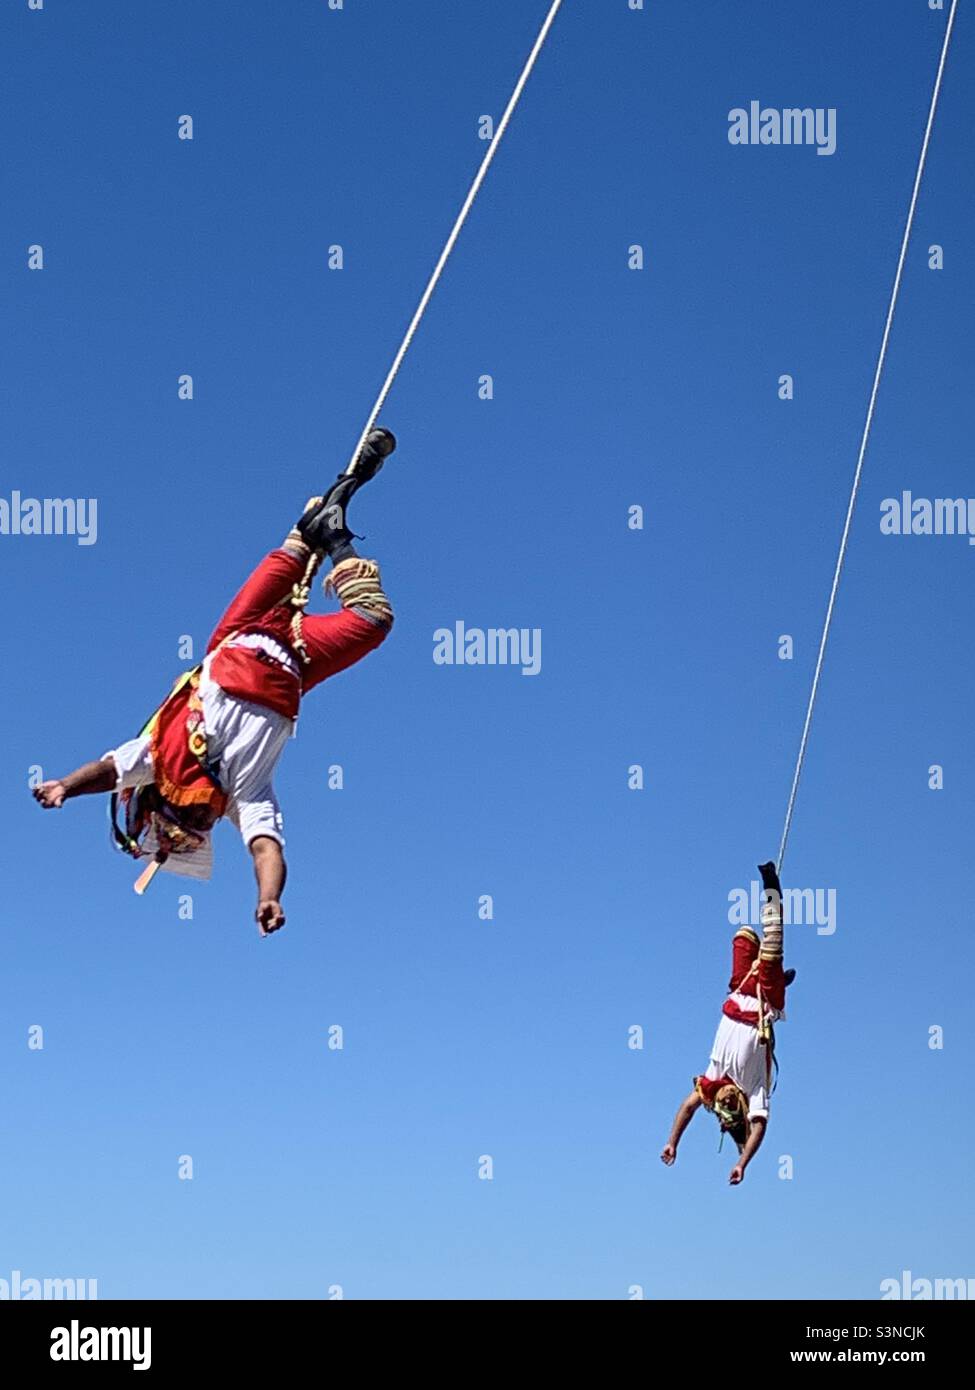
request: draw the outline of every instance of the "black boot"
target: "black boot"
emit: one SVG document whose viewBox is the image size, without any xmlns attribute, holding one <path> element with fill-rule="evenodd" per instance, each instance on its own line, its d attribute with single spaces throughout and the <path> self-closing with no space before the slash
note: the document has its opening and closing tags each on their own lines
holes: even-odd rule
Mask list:
<svg viewBox="0 0 975 1390">
<path fill-rule="evenodd" d="M 775 892 L 781 900 L 781 887 L 775 863 L 774 861 L 757 866 L 762 879 L 763 889 L 767 892 Z"/>
<path fill-rule="evenodd" d="M 308 509 L 296 523 L 296 529 L 311 550 L 324 552 L 335 564 L 357 554 L 352 544 L 354 536 L 347 524 L 346 511 L 354 493 L 379 472 L 385 460 L 396 448 L 396 439 L 389 430 L 374 429 L 357 457 L 352 473 L 340 474 L 337 480 L 318 503 Z"/>
<path fill-rule="evenodd" d="M 374 477 L 381 469 L 386 458 L 390 456 L 397 446 L 396 438 L 391 431 L 381 427 L 371 430 L 356 459 L 352 474 L 358 481 L 360 485 Z"/>
</svg>

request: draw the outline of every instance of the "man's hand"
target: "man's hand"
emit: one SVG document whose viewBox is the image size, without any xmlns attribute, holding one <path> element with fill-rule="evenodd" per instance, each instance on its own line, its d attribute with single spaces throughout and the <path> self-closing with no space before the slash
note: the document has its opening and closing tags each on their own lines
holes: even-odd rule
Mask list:
<svg viewBox="0 0 975 1390">
<path fill-rule="evenodd" d="M 115 791 L 118 781 L 118 771 L 112 754 L 103 758 L 85 764 L 61 779 L 50 779 L 33 788 L 33 796 L 44 809 L 59 809 L 67 799 L 83 795 Z"/>
<path fill-rule="evenodd" d="M 732 1170 L 728 1180 L 731 1185 L 738 1185 L 743 1181 L 746 1168 L 762 1144 L 767 1128 L 767 1121 L 765 1117 L 755 1117 L 750 1120 L 748 1136 L 740 1155 L 739 1161 Z"/>
<path fill-rule="evenodd" d="M 286 919 L 280 902 L 274 899 L 262 899 L 259 903 L 255 914 L 261 936 L 265 937 L 278 930 L 285 924 Z"/>
<path fill-rule="evenodd" d="M 66 790 L 63 783 L 57 780 L 53 780 L 42 783 L 33 789 L 33 796 L 44 809 L 57 809 L 61 807 L 66 797 Z"/>
<path fill-rule="evenodd" d="M 660 1156 L 663 1163 L 667 1166 L 672 1166 L 676 1160 L 678 1146 L 682 1136 L 693 1116 L 702 1103 L 701 1098 L 695 1089 L 686 1098 L 679 1107 L 669 1139 Z"/>
<path fill-rule="evenodd" d="M 258 836 L 250 842 L 249 848 L 253 859 L 258 888 L 258 904 L 255 916 L 263 938 L 284 926 L 285 918 L 280 901 L 286 878 L 286 867 L 280 842 L 269 836 Z"/>
</svg>

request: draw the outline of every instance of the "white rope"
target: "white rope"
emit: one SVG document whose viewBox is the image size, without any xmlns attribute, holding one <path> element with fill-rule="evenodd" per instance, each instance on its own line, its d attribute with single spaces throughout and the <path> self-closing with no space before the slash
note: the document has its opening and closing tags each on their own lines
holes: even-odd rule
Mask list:
<svg viewBox="0 0 975 1390">
<path fill-rule="evenodd" d="M 789 798 L 778 856 L 778 869 L 780 873 L 789 836 L 810 730 L 838 588 L 844 563 L 881 379 L 883 371 L 920 189 L 957 7 L 957 0 L 953 0 L 947 24 L 916 174 L 881 345 L 878 358 L 845 521 L 830 594 Z"/>
<path fill-rule="evenodd" d="M 563 0 L 554 0 L 492 140 L 407 330 L 403 340 L 364 427 L 346 472 L 350 472 L 388 396 L 396 377 L 463 227 L 532 71 L 561 5 Z"/>
</svg>

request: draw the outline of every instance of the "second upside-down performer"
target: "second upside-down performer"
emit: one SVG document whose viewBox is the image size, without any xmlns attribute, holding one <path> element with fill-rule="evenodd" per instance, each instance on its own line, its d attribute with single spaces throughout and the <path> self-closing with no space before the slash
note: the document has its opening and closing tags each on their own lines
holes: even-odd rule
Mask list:
<svg viewBox="0 0 975 1390">
<path fill-rule="evenodd" d="M 660 1156 L 668 1167 L 675 1162 L 681 1137 L 700 1106 L 715 1114 L 722 1132 L 730 1134 L 740 1154 L 729 1178 L 732 1185 L 740 1184 L 767 1131 L 774 1056 L 774 1024 L 784 1018 L 786 988 L 795 979 L 795 970 L 783 970 L 783 920 L 781 888 L 774 862 L 758 866 L 763 882 L 762 938 L 749 927 L 739 928 L 733 939 L 733 960 L 729 988 L 705 1073 L 694 1078 L 694 1088 L 678 1109 L 669 1139 Z"/>
</svg>

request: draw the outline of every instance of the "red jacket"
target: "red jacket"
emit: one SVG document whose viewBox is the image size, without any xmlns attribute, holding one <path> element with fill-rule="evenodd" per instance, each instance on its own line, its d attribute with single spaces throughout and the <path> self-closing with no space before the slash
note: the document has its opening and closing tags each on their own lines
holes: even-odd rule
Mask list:
<svg viewBox="0 0 975 1390">
<path fill-rule="evenodd" d="M 757 985 L 761 984 L 763 1001 L 775 1010 L 785 1010 L 785 981 L 781 958 L 763 961 L 760 956 L 760 938 L 751 928 L 743 927 L 736 932 L 733 941 L 733 960 L 731 977 L 729 981 L 729 992 L 757 998 Z M 757 1007 L 754 1013 L 743 1010 L 730 998 L 724 1005 L 724 1013 L 737 1021 L 757 1024 Z"/>
<path fill-rule="evenodd" d="M 308 660 L 303 662 L 293 645 L 291 622 L 294 610 L 281 604 L 304 577 L 305 562 L 281 548 L 267 555 L 236 595 L 210 638 L 206 653 L 214 653 L 210 673 L 217 684 L 231 696 L 269 708 L 289 718 L 296 717 L 302 695 L 333 674 L 347 668 L 383 641 L 388 629 L 347 608 L 326 614 L 306 615 L 301 628 Z M 226 799 L 208 776 L 194 752 L 193 734 L 202 717 L 193 687 L 185 685 L 170 696 L 157 717 L 151 740 L 155 778 L 163 795 L 175 805 L 210 805 L 218 815 L 223 813 Z M 280 642 L 293 657 L 298 676 L 256 648 L 220 646 L 235 634 L 263 632 Z"/>
<path fill-rule="evenodd" d="M 210 670 L 213 680 L 229 695 L 267 707 L 293 719 L 297 716 L 301 697 L 322 681 L 355 663 L 385 639 L 387 629 L 349 608 L 323 615 L 307 615 L 302 622 L 307 662 L 294 650 L 291 627 L 294 609 L 282 603 L 303 578 L 305 562 L 281 548 L 266 557 L 236 595 L 211 636 L 207 649 L 210 654 L 232 635 L 263 632 L 279 641 L 290 653 L 300 674 L 296 676 L 257 648 L 224 646 L 214 655 Z"/>
</svg>

